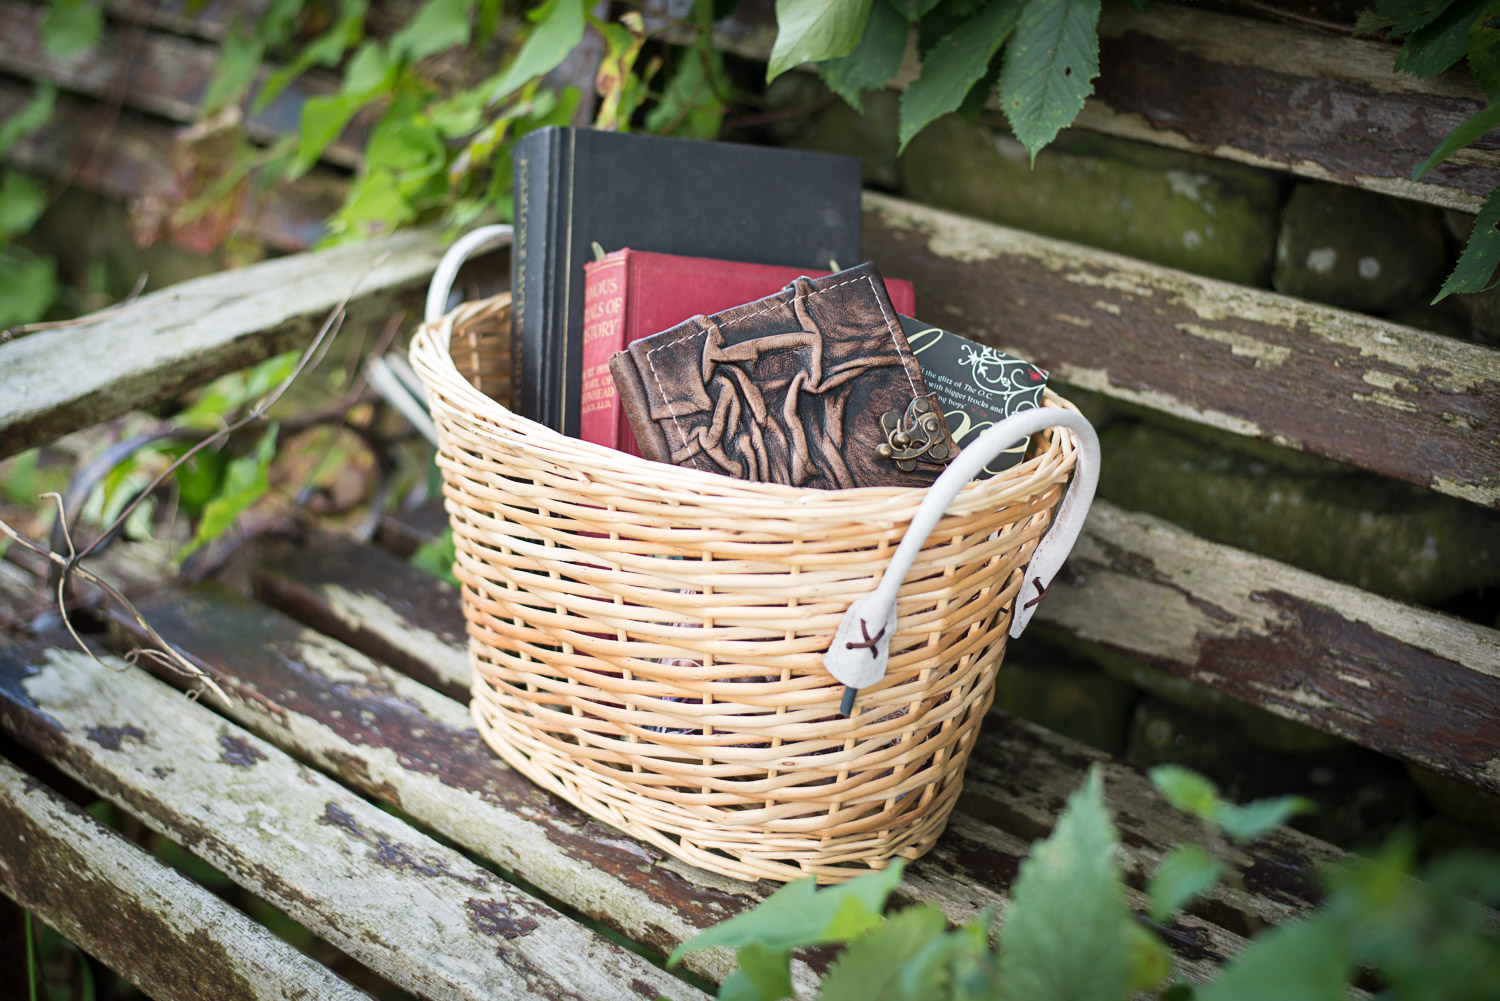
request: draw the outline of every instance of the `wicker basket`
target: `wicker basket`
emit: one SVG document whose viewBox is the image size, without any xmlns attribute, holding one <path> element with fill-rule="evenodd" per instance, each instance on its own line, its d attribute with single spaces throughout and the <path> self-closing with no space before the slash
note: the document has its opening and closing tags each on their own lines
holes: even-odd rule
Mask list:
<svg viewBox="0 0 1500 1001">
<path fill-rule="evenodd" d="M 502 407 L 509 296 L 464 305 L 418 330 L 410 357 L 430 396 L 469 632 L 475 721 L 486 740 L 511 767 L 595 817 L 690 863 L 733 877 L 833 881 L 928 851 L 944 828 L 985 713 L 1025 569 L 1081 456 L 1075 435 L 1054 429 L 1036 434 L 1029 459 L 1002 474 L 959 489 L 927 538 L 907 542 L 913 566 L 889 584 L 895 616 L 884 677 L 862 690 L 851 717 L 839 714 L 845 686 L 829 674 L 823 659 L 850 605 L 875 590 L 928 491 L 893 487 L 827 491 L 751 482 L 651 462 L 561 435 Z M 451 270 L 436 277 L 428 316 L 440 312 Z M 1044 405 L 1059 415 L 1072 406 L 1049 392 Z M 1036 580 L 1039 595 L 1056 566 Z"/>
</svg>

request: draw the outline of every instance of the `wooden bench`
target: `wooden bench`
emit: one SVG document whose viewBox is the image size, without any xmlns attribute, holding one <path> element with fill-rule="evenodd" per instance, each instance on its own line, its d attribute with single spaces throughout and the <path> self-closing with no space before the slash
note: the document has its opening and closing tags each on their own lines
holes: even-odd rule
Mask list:
<svg viewBox="0 0 1500 1001">
<path fill-rule="evenodd" d="M 677 862 L 586 817 L 510 772 L 479 740 L 464 704 L 468 670 L 457 595 L 397 556 L 441 524 L 396 517 L 373 543 L 326 535 L 254 553 L 248 594 L 217 586 L 160 589 L 138 601 L 149 621 L 229 693 L 229 706 L 188 702 L 167 683 L 123 662 L 140 628 L 116 609 L 95 642 L 102 666 L 56 630 L 25 638 L 0 633 L 0 853 L 0 889 L 157 999 L 351 997 L 359 992 L 73 805 L 95 794 L 190 851 L 392 984 L 428 998 L 704 996 L 651 963 L 697 931 L 754 904 L 776 887 L 730 881 Z M 1352 313 L 1200 277 L 871 193 L 864 202 L 867 256 L 975 320 L 968 332 L 1046 365 L 1060 382 L 1209 426 L 1323 456 L 1491 508 L 1500 507 L 1500 352 Z M 1205 540 L 1167 522 L 1102 502 L 1038 618 L 1052 628 L 1489 792 L 1500 792 L 1500 631 L 1342 585 L 1277 561 Z M 351 324 L 387 315 L 423 284 L 441 248 L 436 235 L 420 231 L 192 280 L 89 323 L 0 343 L 0 458 L 129 411 L 301 342 L 350 291 Z M 937 901 L 955 922 L 1003 900 L 1020 862 L 1092 762 L 1103 762 L 1133 895 L 1170 847 L 1198 834 L 1127 764 L 999 712 L 988 720 L 951 825 L 933 853 L 909 867 L 902 898 Z M 1218 138 L 1186 85 L 1129 103 L 1153 67 L 1129 68 L 1130 47 L 1106 45 L 1106 77 L 1083 122 L 1090 127 L 1391 191 L 1409 165 L 1328 136 L 1329 125 L 1292 107 L 1253 109 L 1282 139 Z M 1314 871 L 1343 852 L 1286 828 L 1235 855 L 1244 885 L 1219 887 L 1167 929 L 1180 969 L 1200 980 L 1263 925 L 1293 918 L 1319 899 Z M 1253 67 L 1335 93 L 1360 93 L 1393 123 L 1424 97 L 1412 88 L 1369 94 L 1370 43 L 1294 33 L 1309 66 Z M 1223 38 L 1292 29 L 1173 9 L 1167 18 L 1109 26 L 1109 38 L 1146 34 L 1227 74 L 1258 47 L 1227 48 Z M 1487 147 L 1405 195 L 1472 210 L 1495 154 Z M 0 608 L 32 609 L 45 569 L 12 547 L 0 569 Z M 686 969 L 711 984 L 729 973 L 726 955 L 692 953 Z M 149 94 L 126 98 L 142 129 L 171 109 Z M 1441 112 L 1461 117 L 1473 96 L 1441 80 Z M 797 963 L 798 985 L 808 991 L 829 957 L 813 953 Z M 17 153 L 40 165 L 48 147 L 39 139 Z M 59 366 L 60 357 L 109 359 L 109 364 Z"/>
</svg>

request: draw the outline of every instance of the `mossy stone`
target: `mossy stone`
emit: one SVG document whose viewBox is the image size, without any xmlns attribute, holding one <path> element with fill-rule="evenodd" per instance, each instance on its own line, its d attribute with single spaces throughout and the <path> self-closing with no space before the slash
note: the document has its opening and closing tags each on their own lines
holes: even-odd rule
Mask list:
<svg viewBox="0 0 1500 1001">
<path fill-rule="evenodd" d="M 1122 507 L 1161 516 L 1200 536 L 1257 553 L 1398 600 L 1432 605 L 1470 591 L 1500 584 L 1500 516 L 1457 499 L 1306 456 L 1297 456 L 1295 469 L 1242 450 L 1238 437 L 1205 429 L 1189 434 L 1143 422 L 1133 425 L 1114 424 L 1100 434 L 1104 457 L 1099 494 Z"/>
<path fill-rule="evenodd" d="M 950 115 L 931 124 L 913 140 L 897 162 L 902 192 L 916 201 L 1197 273 L 1249 285 L 1267 285 L 1275 241 L 1280 182 L 1271 172 L 1150 145 L 1076 131 L 1065 131 L 1031 163 L 1024 148 L 1003 128 Z"/>
<path fill-rule="evenodd" d="M 1295 186 L 1283 211 L 1273 281 L 1276 290 L 1327 304 L 1370 313 L 1385 313 L 1430 300 L 1448 264 L 1448 244 L 1442 212 L 1438 209 L 1350 187 L 1306 180 Z"/>
<path fill-rule="evenodd" d="M 896 91 L 880 90 L 865 93 L 861 99 L 863 112 L 858 112 L 837 97 L 812 117 L 805 129 L 785 139 L 782 144 L 789 147 L 858 156 L 862 164 L 863 184 L 887 190 L 896 190 L 898 183 L 897 164 L 899 101 Z"/>
</svg>

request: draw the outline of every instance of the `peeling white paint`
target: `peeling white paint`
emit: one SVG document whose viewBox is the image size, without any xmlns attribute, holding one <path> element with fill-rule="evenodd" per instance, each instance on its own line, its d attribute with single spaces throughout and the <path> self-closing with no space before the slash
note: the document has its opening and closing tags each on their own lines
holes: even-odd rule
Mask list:
<svg viewBox="0 0 1500 1001">
<path fill-rule="evenodd" d="M 1179 331 L 1204 339 L 1230 346 L 1233 356 L 1252 358 L 1257 369 L 1270 369 L 1280 367 L 1290 356 L 1292 350 L 1288 347 L 1266 342 L 1254 337 L 1231 330 L 1218 329 L 1187 323 L 1180 323 L 1175 326 Z"/>
</svg>

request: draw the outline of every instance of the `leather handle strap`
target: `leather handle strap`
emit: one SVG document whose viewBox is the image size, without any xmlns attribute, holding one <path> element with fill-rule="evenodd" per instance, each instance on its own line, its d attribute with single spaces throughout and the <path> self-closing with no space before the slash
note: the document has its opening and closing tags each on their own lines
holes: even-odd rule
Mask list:
<svg viewBox="0 0 1500 1001">
<path fill-rule="evenodd" d="M 879 681 L 885 675 L 890 640 L 896 631 L 896 601 L 898 590 L 930 534 L 962 487 L 994 458 L 1020 440 L 1053 425 L 1071 431 L 1078 445 L 1074 478 L 1048 533 L 1040 540 L 1025 571 L 1025 580 L 1017 597 L 1009 635 L 1019 637 L 1077 540 L 1092 502 L 1098 480 L 1100 452 L 1097 436 L 1089 422 L 1075 411 L 1045 407 L 1016 414 L 988 429 L 960 452 L 928 490 L 875 590 L 855 601 L 844 616 L 823 662 L 829 673 L 851 689 L 864 688 Z M 845 706 L 853 704 L 846 693 Z"/>
<path fill-rule="evenodd" d="M 477 228 L 455 241 L 443 255 L 436 268 L 430 283 L 424 311 L 424 322 L 433 323 L 439 320 L 448 312 L 447 301 L 458 272 L 467 259 L 481 250 L 492 246 L 509 245 L 513 238 L 513 228 L 509 225 L 491 225 Z"/>
</svg>

